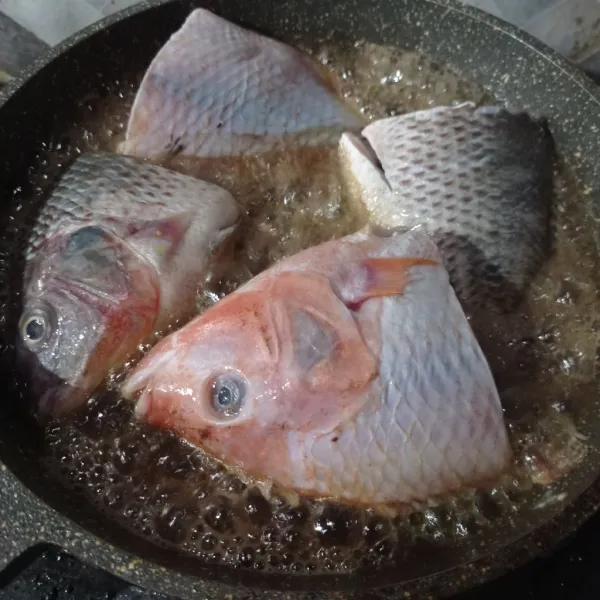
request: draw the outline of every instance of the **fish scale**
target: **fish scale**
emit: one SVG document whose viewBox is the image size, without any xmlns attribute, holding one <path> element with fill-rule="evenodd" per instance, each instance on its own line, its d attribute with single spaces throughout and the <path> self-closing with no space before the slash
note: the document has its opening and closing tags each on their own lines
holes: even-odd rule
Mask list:
<svg viewBox="0 0 600 600">
<path fill-rule="evenodd" d="M 132 156 L 153 158 L 169 154 L 173 138 L 178 140 L 177 154 L 196 157 L 255 154 L 289 146 L 335 144 L 344 131 L 355 131 L 364 125 L 364 119 L 335 95 L 316 65 L 298 51 L 284 44 L 233 24 L 204 9 L 195 9 L 188 17 L 182 26 L 159 51 L 147 71 L 135 98 L 121 151 Z"/>
<path fill-rule="evenodd" d="M 404 230 L 419 227 L 428 232 L 439 246 L 459 298 L 469 308 L 494 305 L 511 309 L 522 297 L 527 285 L 549 254 L 552 193 L 553 148 L 551 137 L 543 126 L 525 114 L 514 114 L 496 107 L 477 107 L 469 102 L 458 106 L 435 108 L 374 121 L 362 131 L 362 139 L 348 133 L 341 138 L 340 149 L 345 176 L 353 187 L 352 200 L 367 212 L 371 224 L 381 229 Z"/>
<path fill-rule="evenodd" d="M 42 242 L 68 227 L 106 220 L 147 220 L 158 219 L 187 210 L 197 211 L 204 196 L 215 193 L 223 199 L 224 205 L 231 202 L 231 196 L 224 190 L 216 185 L 193 178 L 129 157 L 100 152 L 80 156 L 65 173 L 43 207 L 33 227 L 26 253 L 26 259 L 33 259 Z"/>
<path fill-rule="evenodd" d="M 446 325 L 456 318 L 450 294 L 448 298 L 449 308 L 445 309 L 439 304 L 437 309 L 421 306 L 407 314 L 396 309 L 402 299 L 385 299 L 384 304 L 390 306 L 388 314 L 382 315 L 383 349 L 381 379 L 388 382 L 385 406 L 389 411 L 389 416 L 379 411 L 373 415 L 376 425 L 370 424 L 366 415 L 360 426 L 367 432 L 373 432 L 369 443 L 352 432 L 348 433 L 352 445 L 345 448 L 343 437 L 338 442 L 340 454 L 346 454 L 361 461 L 360 472 L 369 473 L 373 464 L 384 464 L 385 476 L 375 471 L 372 481 L 363 482 L 372 498 L 396 497 L 406 502 L 421 501 L 442 491 L 437 482 L 442 480 L 441 473 L 445 472 L 444 484 L 460 488 L 465 477 L 480 472 L 481 465 L 494 471 L 506 462 L 506 453 L 498 450 L 508 448 L 501 409 L 485 413 L 481 420 L 473 420 L 472 404 L 463 400 L 490 394 L 489 381 L 485 376 L 483 386 L 477 382 L 478 373 L 471 366 L 478 368 L 485 360 L 477 345 L 457 345 L 456 334 Z M 426 340 L 431 331 L 449 333 L 438 338 L 433 356 L 421 345 L 421 352 L 413 350 L 407 357 L 385 356 L 385 350 L 393 351 L 399 347 L 397 340 Z M 339 479 L 333 486 L 337 489 L 349 488 L 355 477 L 347 462 L 342 469 L 328 472 L 329 477 L 316 478 L 319 492 L 325 495 L 333 477 Z M 403 449 L 403 458 L 397 461 L 389 460 L 389 446 Z M 328 445 L 324 437 L 313 445 L 313 451 L 319 458 L 327 452 L 319 447 Z M 450 393 L 448 380 L 455 373 L 461 373 L 461 383 Z M 469 439 L 475 451 L 465 454 L 461 445 Z M 422 463 L 416 458 L 422 454 L 431 457 L 432 464 Z M 386 432 L 380 424 L 402 423 L 395 431 L 391 424 Z M 416 438 L 414 428 L 423 432 L 422 438 Z M 489 424 L 485 418 L 490 414 L 495 416 Z M 404 436 L 407 429 L 412 429 L 413 436 Z M 397 436 L 400 440 L 405 437 L 405 443 L 392 441 Z M 429 366 L 423 374 L 423 364 Z M 385 437 L 377 440 L 377 433 Z M 456 454 L 460 454 L 460 461 L 456 461 Z M 393 372 L 396 365 L 399 373 Z"/>
</svg>

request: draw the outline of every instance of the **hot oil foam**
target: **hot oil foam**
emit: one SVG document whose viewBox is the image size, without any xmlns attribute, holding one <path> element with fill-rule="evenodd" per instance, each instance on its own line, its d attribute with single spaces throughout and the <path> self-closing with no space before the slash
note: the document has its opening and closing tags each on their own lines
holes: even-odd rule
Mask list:
<svg viewBox="0 0 600 600">
<path fill-rule="evenodd" d="M 47 431 L 47 468 L 67 485 L 119 523 L 154 542 L 203 559 L 259 570 L 302 572 L 349 572 L 360 566 L 377 569 L 389 566 L 392 560 L 401 561 L 410 577 L 410 564 L 425 560 L 434 571 L 508 542 L 545 520 L 571 499 L 591 477 L 596 455 L 581 436 L 592 429 L 596 405 L 596 358 L 600 326 L 595 275 L 598 271 L 597 251 L 592 239 L 593 227 L 575 185 L 561 175 L 557 212 L 556 255 L 534 282 L 522 312 L 496 326 L 482 342 L 491 360 L 499 366 L 497 376 L 517 457 L 514 471 L 494 490 L 458 496 L 436 507 L 422 507 L 408 517 L 382 518 L 374 514 L 305 500 L 295 509 L 276 495 L 267 501 L 255 487 L 245 485 L 210 458 L 171 435 L 155 431 L 133 420 L 131 408 L 112 391 L 94 399 L 80 416 L 53 424 Z M 360 227 L 360 219 L 347 208 L 332 152 L 309 151 L 277 159 L 232 161 L 228 164 L 172 162 L 169 166 L 215 181 L 231 190 L 246 208 L 248 224 L 236 246 L 235 259 L 228 268 L 210 273 L 199 299 L 200 311 L 276 260 L 316 243 L 341 236 Z M 314 54 L 341 76 L 343 94 L 370 118 L 465 100 L 490 101 L 490 95 L 416 54 L 358 43 L 351 48 L 320 47 Z M 52 146 L 54 156 L 64 151 L 64 159 L 90 149 L 113 150 L 121 137 L 135 86 L 116 84 L 114 103 L 104 103 L 104 113 L 95 115 L 84 133 L 74 133 L 68 148 Z M 566 471 L 577 464 L 572 474 L 547 486 L 539 485 L 557 469 Z M 47 174 L 63 159 L 43 168 Z"/>
</svg>

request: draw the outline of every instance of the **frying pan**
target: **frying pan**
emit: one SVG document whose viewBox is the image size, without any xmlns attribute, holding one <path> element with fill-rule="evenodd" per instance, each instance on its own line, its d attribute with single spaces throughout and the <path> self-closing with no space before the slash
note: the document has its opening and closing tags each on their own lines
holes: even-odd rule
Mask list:
<svg viewBox="0 0 600 600">
<path fill-rule="evenodd" d="M 579 526 L 600 506 L 600 481 L 590 476 L 578 497 L 549 522 L 490 555 L 465 557 L 461 564 L 443 565 L 435 572 L 418 563 L 408 572 L 397 571 L 381 579 L 360 575 L 269 575 L 206 565 L 150 544 L 108 520 L 48 476 L 37 458 L 41 432 L 20 412 L 22 389 L 16 385 L 13 355 L 22 267 L 19 256 L 25 232 L 10 225 L 18 203 L 25 210 L 40 180 L 34 177 L 49 140 L 59 140 L 82 123 L 90 112 L 101 111 L 111 85 L 128 73 L 140 77 L 158 50 L 195 7 L 203 6 L 232 21 L 287 40 L 316 39 L 365 40 L 422 51 L 439 63 L 449 65 L 469 79 L 486 86 L 509 107 L 547 118 L 560 154 L 569 162 L 587 193 L 591 218 L 597 219 L 600 202 L 600 96 L 594 84 L 564 59 L 529 36 L 502 21 L 451 0 L 327 0 L 263 0 L 257 3 L 240 0 L 150 0 L 100 21 L 57 46 L 33 64 L 0 95 L 0 238 L 2 350 L 0 360 L 3 394 L 0 409 L 0 566 L 1 570 L 26 549 L 54 544 L 135 584 L 183 598 L 290 598 L 319 600 L 341 591 L 347 598 L 394 598 L 450 595 L 491 578 L 549 549 Z M 590 441 L 600 449 L 600 426 Z M 52 186 L 52 177 L 42 185 Z"/>
</svg>

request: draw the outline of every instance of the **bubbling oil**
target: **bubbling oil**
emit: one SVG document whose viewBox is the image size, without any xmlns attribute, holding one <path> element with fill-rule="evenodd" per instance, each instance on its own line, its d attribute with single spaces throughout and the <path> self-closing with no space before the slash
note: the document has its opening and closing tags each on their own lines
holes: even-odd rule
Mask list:
<svg viewBox="0 0 600 600">
<path fill-rule="evenodd" d="M 543 522 L 571 501 L 592 479 L 597 452 L 587 441 L 597 407 L 596 365 L 600 336 L 600 317 L 596 279 L 598 260 L 592 233 L 594 227 L 577 186 L 563 166 L 557 170 L 556 236 L 554 257 L 533 282 L 521 311 L 492 324 L 480 341 L 492 365 L 504 406 L 515 455 L 514 469 L 492 490 L 466 492 L 430 506 L 417 506 L 411 514 L 389 517 L 306 498 L 292 507 L 277 490 L 267 499 L 253 483 L 243 482 L 216 461 L 167 432 L 157 431 L 135 420 L 130 406 L 113 391 L 123 374 L 110 379 L 107 392 L 94 396 L 82 412 L 47 427 L 45 465 L 52 475 L 116 522 L 154 543 L 204 561 L 269 572 L 313 573 L 374 572 L 401 564 L 405 578 L 435 572 L 507 544 Z M 165 166 L 211 180 L 230 190 L 244 207 L 246 220 L 231 263 L 210 271 L 199 291 L 198 310 L 202 311 L 277 260 L 323 241 L 338 238 L 359 228 L 363 222 L 347 204 L 334 150 L 316 149 L 267 157 L 198 162 L 172 159 Z M 346 47 L 304 48 L 339 76 L 342 94 L 369 119 L 468 100 L 483 104 L 493 100 L 489 93 L 416 53 L 362 43 Z M 114 151 L 122 135 L 136 86 L 120 83 L 102 115 L 96 115 L 83 134 L 74 132 L 68 155 L 98 149 Z"/>
</svg>

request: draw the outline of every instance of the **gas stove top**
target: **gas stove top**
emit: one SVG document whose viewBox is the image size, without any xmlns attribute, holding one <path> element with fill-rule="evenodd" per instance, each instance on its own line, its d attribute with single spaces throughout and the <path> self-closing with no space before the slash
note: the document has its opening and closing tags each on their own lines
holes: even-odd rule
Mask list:
<svg viewBox="0 0 600 600">
<path fill-rule="evenodd" d="M 48 549 L 34 556 L 23 556 L 10 566 L 4 573 L 0 573 L 0 600 L 177 600 L 173 598 L 139 589 L 104 571 L 88 565 L 57 549 Z"/>
<path fill-rule="evenodd" d="M 587 525 L 557 551 L 545 559 L 539 559 L 518 570 L 476 589 L 456 597 L 452 600 L 526 600 L 551 598 L 555 600 L 598 600 L 600 594 L 600 514 L 596 514 Z M 4 573 L 0 573 L 0 600 L 176 600 L 175 598 L 137 588 L 106 572 L 88 565 L 57 549 L 47 549 L 36 555 L 26 554 L 12 564 Z"/>
</svg>

